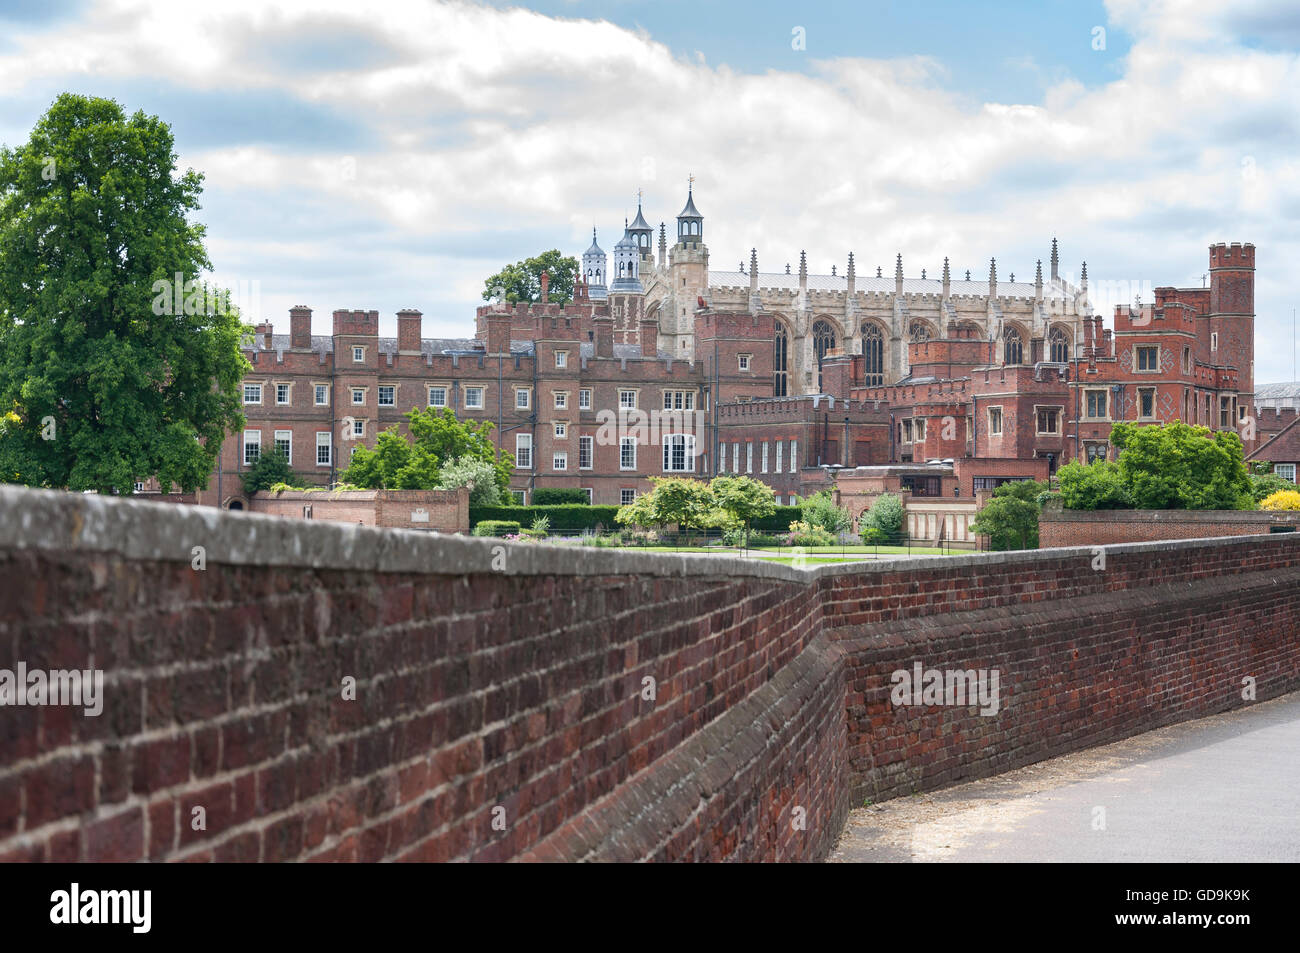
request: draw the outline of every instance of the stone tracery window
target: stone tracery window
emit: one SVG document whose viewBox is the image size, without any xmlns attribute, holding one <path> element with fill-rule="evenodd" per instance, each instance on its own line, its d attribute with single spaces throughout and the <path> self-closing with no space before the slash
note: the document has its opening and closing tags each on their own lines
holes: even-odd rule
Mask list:
<svg viewBox="0 0 1300 953">
<path fill-rule="evenodd" d="M 1069 358 L 1069 350 L 1068 341 L 1064 332 L 1058 328 L 1052 330 L 1049 336 L 1049 361 L 1057 363 L 1067 363 Z"/>
<path fill-rule="evenodd" d="M 789 335 L 784 325 L 779 320 L 776 324 L 776 330 L 774 346 L 774 397 L 788 396 L 788 367 Z"/>
<path fill-rule="evenodd" d="M 1004 333 L 1004 364 L 1009 365 L 1017 365 L 1022 363 L 1023 355 L 1023 344 L 1021 336 L 1018 330 L 1014 328 L 1009 328 Z"/>
<path fill-rule="evenodd" d="M 884 380 L 883 341 L 883 333 L 877 325 L 868 323 L 862 326 L 865 384 L 869 385 L 882 385 Z"/>
<path fill-rule="evenodd" d="M 823 361 L 826 353 L 836 347 L 836 339 L 834 329 L 827 322 L 819 320 L 814 325 L 812 331 L 815 357 L 818 369 L 818 391 L 821 392 L 823 387 L 822 372 Z"/>
<path fill-rule="evenodd" d="M 926 325 L 919 323 L 914 323 L 910 329 L 909 336 L 911 341 L 916 342 L 922 342 L 930 340 L 930 330 Z"/>
</svg>

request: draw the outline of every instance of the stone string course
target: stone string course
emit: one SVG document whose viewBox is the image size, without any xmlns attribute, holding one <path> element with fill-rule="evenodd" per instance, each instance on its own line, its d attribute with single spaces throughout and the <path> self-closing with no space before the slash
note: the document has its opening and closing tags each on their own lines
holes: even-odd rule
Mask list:
<svg viewBox="0 0 1300 953">
<path fill-rule="evenodd" d="M 1089 549 L 888 561 L 863 569 L 831 565 L 808 571 L 731 559 L 557 548 L 2 487 L 0 500 L 0 669 L 103 668 L 107 701 L 99 718 L 61 706 L 0 708 L 0 861 L 35 860 L 409 860 L 817 860 L 829 853 L 851 804 L 942 786 L 1241 704 L 1241 677 L 1255 676 L 1260 700 L 1300 687 L 1300 541 L 1293 535 L 1114 546 L 1099 573 Z M 975 707 L 896 708 L 889 702 L 890 673 L 920 660 L 928 667 L 1001 669 L 1001 713 L 984 718 Z M 342 699 L 343 677 L 357 678 L 356 701 Z M 207 830 L 192 830 L 194 807 L 206 809 Z M 206 569 L 191 569 L 195 545 L 204 547 Z M 655 679 L 655 700 L 643 699 L 645 678 Z"/>
</svg>

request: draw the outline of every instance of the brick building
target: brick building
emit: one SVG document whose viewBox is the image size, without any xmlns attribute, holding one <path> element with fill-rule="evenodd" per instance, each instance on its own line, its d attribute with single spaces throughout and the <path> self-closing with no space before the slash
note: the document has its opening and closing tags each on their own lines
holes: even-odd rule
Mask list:
<svg viewBox="0 0 1300 953">
<path fill-rule="evenodd" d="M 689 193 L 671 250 L 661 223 L 656 257 L 642 208 L 613 249 L 613 267 L 593 235 L 571 303 L 535 303 L 494 303 L 478 308 L 473 338 L 423 338 L 420 311 L 399 311 L 396 338 L 380 337 L 377 311 L 334 311 L 331 335 L 312 335 L 310 308 L 291 308 L 287 336 L 263 321 L 244 348 L 253 368 L 243 385 L 247 428 L 223 447 L 220 466 L 199 501 L 227 505 L 241 494 L 238 477 L 265 447 L 285 449 L 300 483 L 322 485 L 337 482 L 356 446 L 369 445 L 413 407 L 448 407 L 463 419 L 491 421 L 496 446 L 516 457 L 511 491 L 525 502 L 537 486 L 585 488 L 594 503 L 621 504 L 648 490 L 653 475 L 746 473 L 771 485 L 783 500 L 834 485 L 834 469 L 966 460 L 971 485 L 956 488 L 964 498 L 1022 473 L 1002 461 L 1041 461 L 1049 474 L 1066 460 L 1111 455 L 1109 428 L 1120 419 L 1154 423 L 1175 419 L 1233 428 L 1253 419 L 1253 245 L 1212 246 L 1209 288 L 1158 288 L 1152 305 L 1117 308 L 1112 331 L 1089 311 L 1086 263 L 1076 287 L 1061 276 L 1055 239 L 1047 276 L 1040 261 L 1033 282 L 1001 281 L 991 260 L 987 283 L 953 279 L 946 259 L 938 279 L 904 277 L 900 255 L 893 278 L 858 278 L 852 254 L 844 276 L 810 274 L 803 254 L 796 274 L 759 272 L 755 250 L 736 272 L 710 271 L 702 217 Z"/>
</svg>

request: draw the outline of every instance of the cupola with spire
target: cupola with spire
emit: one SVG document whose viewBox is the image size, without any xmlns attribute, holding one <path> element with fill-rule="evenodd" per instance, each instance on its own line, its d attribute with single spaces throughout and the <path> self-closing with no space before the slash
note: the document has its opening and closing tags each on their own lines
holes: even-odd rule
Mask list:
<svg viewBox="0 0 1300 953">
<path fill-rule="evenodd" d="M 627 230 L 637 247 L 639 255 L 643 259 L 651 257 L 652 251 L 653 229 L 644 218 L 641 205 L 641 193 L 638 189 L 638 204 L 636 217 Z"/>
<path fill-rule="evenodd" d="M 689 180 L 687 201 L 681 213 L 677 216 L 679 244 L 702 244 L 702 234 L 703 220 L 693 201 L 693 175 Z"/>
<path fill-rule="evenodd" d="M 622 293 L 642 294 L 644 290 L 639 278 L 640 253 L 637 241 L 633 236 L 630 225 L 625 231 L 624 235 L 615 245 L 613 250 L 614 260 L 613 280 L 609 287 L 609 294 Z"/>
<path fill-rule="evenodd" d="M 589 297 L 593 300 L 604 300 L 607 296 L 607 255 L 598 245 L 595 228 L 593 225 L 592 244 L 582 255 L 582 271 L 583 277 L 588 286 Z"/>
</svg>

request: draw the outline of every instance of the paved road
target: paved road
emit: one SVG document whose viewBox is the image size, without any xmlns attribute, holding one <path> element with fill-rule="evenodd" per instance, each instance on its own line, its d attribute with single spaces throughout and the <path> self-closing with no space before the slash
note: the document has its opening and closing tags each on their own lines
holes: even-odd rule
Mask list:
<svg viewBox="0 0 1300 953">
<path fill-rule="evenodd" d="M 1108 861 L 1135 862 L 1300 861 L 1300 692 L 1243 709 L 1150 732 L 1109 746 L 1054 759 L 993 778 L 853 810 L 831 862 L 938 862 Z"/>
</svg>

